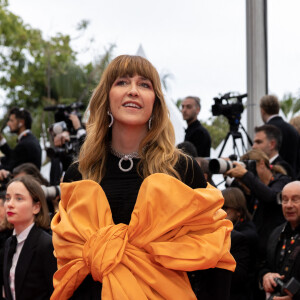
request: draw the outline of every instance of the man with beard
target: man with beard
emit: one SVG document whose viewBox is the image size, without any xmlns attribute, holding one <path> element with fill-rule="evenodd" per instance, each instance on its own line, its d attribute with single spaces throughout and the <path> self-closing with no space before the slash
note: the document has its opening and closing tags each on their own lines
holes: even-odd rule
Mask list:
<svg viewBox="0 0 300 300">
<path fill-rule="evenodd" d="M 185 141 L 188 141 L 195 145 L 199 157 L 210 157 L 211 139 L 209 132 L 203 127 L 197 118 L 201 108 L 200 102 L 200 98 L 192 96 L 188 96 L 183 100 L 182 105 L 182 111 L 183 119 L 187 122 L 188 126 L 186 130 Z"/>
<path fill-rule="evenodd" d="M 11 133 L 14 133 L 18 135 L 18 139 L 16 147 L 12 150 L 7 143 L 5 138 L 0 133 L 0 150 L 5 156 L 1 158 L 0 171 L 0 181 L 6 178 L 11 171 L 16 167 L 24 163 L 29 162 L 34 163 L 40 170 L 41 166 L 41 148 L 39 142 L 35 136 L 31 132 L 32 119 L 29 111 L 28 111 L 23 108 L 12 108 L 9 113 L 9 117 L 7 123 Z"/>
</svg>

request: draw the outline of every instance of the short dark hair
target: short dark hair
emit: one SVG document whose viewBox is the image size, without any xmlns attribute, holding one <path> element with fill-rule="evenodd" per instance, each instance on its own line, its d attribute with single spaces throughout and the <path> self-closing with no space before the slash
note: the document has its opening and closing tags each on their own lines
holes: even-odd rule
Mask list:
<svg viewBox="0 0 300 300">
<path fill-rule="evenodd" d="M 241 214 L 241 218 L 245 220 L 251 220 L 251 216 L 247 208 L 247 204 L 246 199 L 244 194 L 239 188 L 235 187 L 230 187 L 223 190 L 222 189 L 222 194 L 224 198 L 224 207 L 236 209 Z"/>
<path fill-rule="evenodd" d="M 282 135 L 281 130 L 277 127 L 273 125 L 266 124 L 258 127 L 255 127 L 255 133 L 260 132 L 264 132 L 266 136 L 269 141 L 274 140 L 276 141 L 276 145 L 275 148 L 278 152 L 280 148 L 282 143 Z"/>
<path fill-rule="evenodd" d="M 24 163 L 18 166 L 13 169 L 12 174 L 14 177 L 21 173 L 23 173 L 27 175 L 31 175 L 33 177 L 42 185 L 48 186 L 49 184 L 47 180 L 43 176 L 40 172 L 36 165 L 35 165 L 32 163 Z"/>
<path fill-rule="evenodd" d="M 177 148 L 182 150 L 184 153 L 193 157 L 197 157 L 198 156 L 196 147 L 195 146 L 195 145 L 188 141 L 184 141 L 184 142 L 178 144 L 177 147 Z"/>
<path fill-rule="evenodd" d="M 193 99 L 195 102 L 197 107 L 198 106 L 201 110 L 201 104 L 200 103 L 201 101 L 199 97 L 193 96 L 188 96 L 184 98 L 187 99 Z"/>
<path fill-rule="evenodd" d="M 279 114 L 280 106 L 277 96 L 273 95 L 266 95 L 262 97 L 260 101 L 260 107 L 269 115 Z"/>
<path fill-rule="evenodd" d="M 9 112 L 9 116 L 13 114 L 15 115 L 17 119 L 21 119 L 25 121 L 25 125 L 26 129 L 31 129 L 32 122 L 32 118 L 30 112 L 27 110 L 23 108 L 13 107 Z"/>
</svg>

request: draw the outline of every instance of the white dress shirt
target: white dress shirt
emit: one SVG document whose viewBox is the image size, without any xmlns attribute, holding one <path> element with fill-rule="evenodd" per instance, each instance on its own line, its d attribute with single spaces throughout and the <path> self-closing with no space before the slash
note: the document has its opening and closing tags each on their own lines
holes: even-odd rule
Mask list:
<svg viewBox="0 0 300 300">
<path fill-rule="evenodd" d="M 12 259 L 12 265 L 10 270 L 9 277 L 10 286 L 12 297 L 14 300 L 16 299 L 15 290 L 15 273 L 18 260 L 22 249 L 27 238 L 29 233 L 34 225 L 34 223 L 33 223 L 30 225 L 18 235 L 16 236 L 17 240 L 17 244 L 16 251 Z M 14 236 L 16 233 L 14 229 L 13 234 Z"/>
</svg>

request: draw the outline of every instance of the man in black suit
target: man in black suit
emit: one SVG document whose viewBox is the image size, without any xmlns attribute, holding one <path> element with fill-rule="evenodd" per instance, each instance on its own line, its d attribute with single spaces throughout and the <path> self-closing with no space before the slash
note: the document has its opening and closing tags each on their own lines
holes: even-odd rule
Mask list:
<svg viewBox="0 0 300 300">
<path fill-rule="evenodd" d="M 274 295 L 277 284 L 274 279 L 279 278 L 285 283 L 289 282 L 292 278 L 298 282 L 294 284 L 294 289 L 284 290 L 281 296 L 276 298 L 285 300 L 300 299 L 300 228 L 300 181 L 293 181 L 285 186 L 282 191 L 281 200 L 283 214 L 286 222 L 274 229 L 269 238 L 267 252 L 267 259 L 260 272 L 260 278 L 264 289 L 268 298 L 270 293 Z"/>
<path fill-rule="evenodd" d="M 299 135 L 295 128 L 290 124 L 286 122 L 278 115 L 280 107 L 278 98 L 273 95 L 266 95 L 261 98 L 260 103 L 261 116 L 264 123 L 276 126 L 281 130 L 282 136 L 282 144 L 279 150 L 280 156 L 291 165 L 296 175 L 298 173 L 297 158 L 299 150 Z"/>
<path fill-rule="evenodd" d="M 188 126 L 186 130 L 185 141 L 188 141 L 195 145 L 197 152 L 198 157 L 210 157 L 211 139 L 209 132 L 203 127 L 197 118 L 201 108 L 200 102 L 200 98 L 192 96 L 188 96 L 183 100 L 182 105 L 182 111 L 183 119 L 187 122 Z"/>
<path fill-rule="evenodd" d="M 293 169 L 290 164 L 285 161 L 279 154 L 279 150 L 281 146 L 282 142 L 282 137 L 280 129 L 273 125 L 263 125 L 259 127 L 255 127 L 255 134 L 252 149 L 259 149 L 265 152 L 269 158 L 270 165 L 276 164 L 282 166 L 286 170 L 287 174 L 293 179 L 295 178 L 295 174 Z"/>
<path fill-rule="evenodd" d="M 22 108 L 12 108 L 9 113 L 9 118 L 7 124 L 10 129 L 10 132 L 18 135 L 18 142 L 15 148 L 11 149 L 7 143 L 5 139 L 0 132 L 0 148 L 1 152 L 5 155 L 1 160 L 0 169 L 0 180 L 2 180 L 8 176 L 9 172 L 11 172 L 15 167 L 27 162 L 34 163 L 40 170 L 41 164 L 41 148 L 39 142 L 35 136 L 30 131 L 32 123 L 32 119 L 29 111 Z"/>
</svg>

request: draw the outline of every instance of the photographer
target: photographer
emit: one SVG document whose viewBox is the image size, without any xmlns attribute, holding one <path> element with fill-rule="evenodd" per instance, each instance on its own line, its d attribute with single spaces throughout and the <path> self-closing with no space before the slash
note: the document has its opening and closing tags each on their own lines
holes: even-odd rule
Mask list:
<svg viewBox="0 0 300 300">
<path fill-rule="evenodd" d="M 86 132 L 82 125 L 79 117 L 76 112 L 72 112 L 66 116 L 66 121 L 61 121 L 54 124 L 50 127 L 51 136 L 53 140 L 54 148 L 47 148 L 47 155 L 51 158 L 50 181 L 50 185 L 59 185 L 61 177 L 64 171 L 66 171 L 77 155 L 78 155 L 80 148 L 84 141 L 86 136 Z"/>
<path fill-rule="evenodd" d="M 268 243 L 267 254 L 267 260 L 260 273 L 261 282 L 262 282 L 264 290 L 267 294 L 267 299 L 282 300 L 300 299 L 300 231 L 300 181 L 293 181 L 285 186 L 282 191 L 281 201 L 283 214 L 286 222 L 275 229 L 270 236 Z M 278 278 L 283 281 L 281 282 L 274 278 Z M 289 282 L 292 280 L 293 284 Z"/>
<path fill-rule="evenodd" d="M 13 149 L 10 148 L 2 134 L 0 132 L 0 149 L 5 156 L 1 160 L 0 169 L 0 181 L 4 180 L 15 167 L 21 164 L 26 162 L 30 162 L 36 165 L 39 170 L 41 166 L 41 148 L 39 142 L 35 136 L 30 131 L 32 123 L 32 119 L 30 113 L 26 110 L 22 108 L 12 108 L 9 113 L 9 118 L 6 125 L 10 128 L 10 132 L 18 135 L 18 141 L 16 147 Z"/>
<path fill-rule="evenodd" d="M 244 166 L 237 162 L 232 163 L 236 166 L 225 173 L 225 175 L 236 178 L 239 184 L 240 183 L 239 187 L 244 191 L 247 201 L 247 205 L 250 212 L 253 216 L 253 221 L 256 226 L 259 237 L 259 247 L 258 260 L 261 261 L 265 259 L 267 243 L 267 239 L 274 228 L 284 222 L 281 207 L 277 200 L 277 196 L 284 186 L 292 180 L 287 176 L 285 170 L 281 167 L 277 165 L 269 165 L 269 159 L 263 151 L 252 149 L 241 157 L 241 161 L 256 160 L 256 168 L 252 171 L 248 171 Z"/>
</svg>

